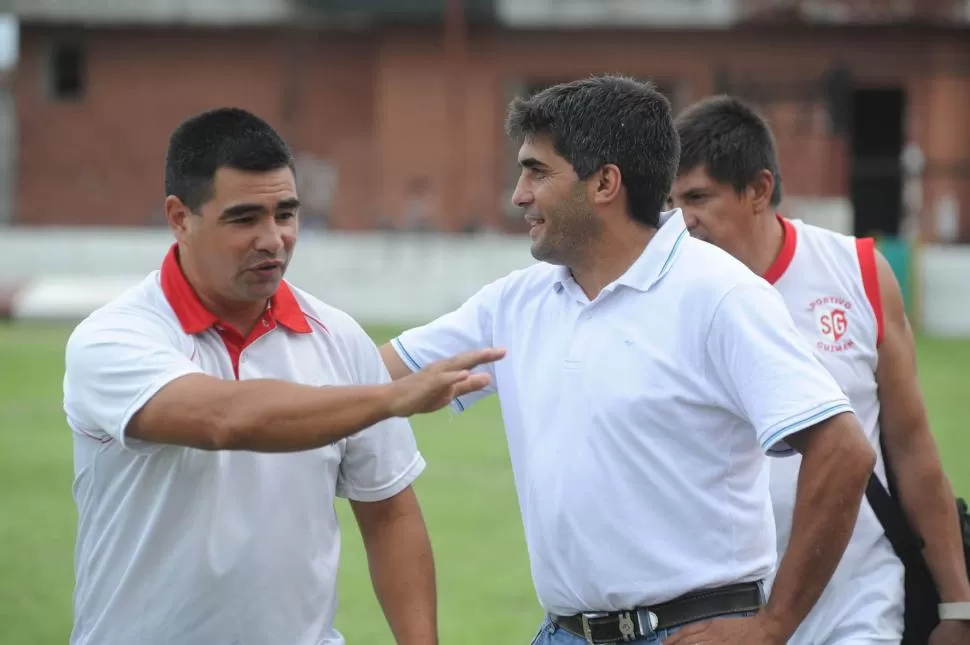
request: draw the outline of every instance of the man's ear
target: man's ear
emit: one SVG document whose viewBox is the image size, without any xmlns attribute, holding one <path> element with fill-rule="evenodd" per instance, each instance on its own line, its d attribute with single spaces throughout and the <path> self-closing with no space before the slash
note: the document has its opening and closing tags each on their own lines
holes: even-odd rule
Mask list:
<svg viewBox="0 0 970 645">
<path fill-rule="evenodd" d="M 593 176 L 593 190 L 592 201 L 596 204 L 607 204 L 612 202 L 617 199 L 622 188 L 622 176 L 619 168 L 614 164 L 606 164 L 598 171 Z"/>
<path fill-rule="evenodd" d="M 188 233 L 189 219 L 193 215 L 188 207 L 176 196 L 172 195 L 165 198 L 164 205 L 166 220 L 177 241 L 182 242 Z"/>
<path fill-rule="evenodd" d="M 764 212 L 773 208 L 771 202 L 774 191 L 775 184 L 773 175 L 769 170 L 765 169 L 760 172 L 753 182 L 749 183 L 748 193 L 755 211 L 759 213 Z"/>
</svg>

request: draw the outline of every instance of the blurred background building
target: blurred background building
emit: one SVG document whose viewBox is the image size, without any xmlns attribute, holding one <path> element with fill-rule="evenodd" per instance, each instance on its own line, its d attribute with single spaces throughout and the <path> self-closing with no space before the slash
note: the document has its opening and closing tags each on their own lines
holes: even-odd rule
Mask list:
<svg viewBox="0 0 970 645">
<path fill-rule="evenodd" d="M 458 251 L 452 242 L 438 244 L 434 235 L 489 232 L 511 240 L 503 259 L 481 246 L 463 247 L 462 260 L 485 268 L 448 296 L 452 303 L 477 280 L 525 263 L 522 215 L 508 203 L 517 173 L 515 151 L 502 132 L 507 102 L 553 83 L 599 73 L 623 73 L 651 79 L 669 96 L 676 110 L 713 93 L 729 92 L 751 101 L 769 118 L 777 136 L 786 195 L 781 211 L 843 232 L 878 236 L 908 295 L 918 290 L 925 301 L 915 319 L 943 302 L 969 335 L 970 321 L 951 302 L 970 304 L 970 286 L 957 294 L 949 276 L 970 273 L 970 253 L 951 251 L 970 237 L 970 0 L 0 0 L 15 29 L 14 57 L 0 77 L 0 217 L 10 249 L 0 248 L 0 279 L 56 271 L 73 274 L 108 271 L 77 249 L 125 233 L 132 249 L 156 231 L 150 249 L 167 240 L 161 208 L 164 154 L 169 134 L 182 119 L 208 108 L 233 104 L 256 112 L 278 128 L 297 153 L 304 228 L 346 234 L 324 253 L 363 257 L 347 249 L 371 231 L 421 231 L 424 235 L 386 245 L 399 263 L 416 257 L 413 276 L 437 275 L 426 266 L 433 255 L 443 268 Z M 123 246 L 113 252 L 116 273 L 136 274 L 146 267 L 123 259 Z M 54 239 L 67 239 L 57 264 L 36 258 L 46 248 L 62 249 Z M 322 265 L 309 277 L 320 284 Z"/>
<path fill-rule="evenodd" d="M 7 0 L 21 27 L 17 70 L 4 77 L 0 165 L 9 221 L 18 225 L 159 225 L 163 150 L 170 130 L 190 113 L 227 103 L 253 109 L 277 126 L 298 152 L 309 225 L 354 230 L 388 226 L 449 231 L 487 229 L 512 232 L 523 230 L 521 219 L 507 204 L 515 174 L 514 153 L 502 133 L 503 110 L 510 98 L 558 81 L 601 72 L 621 72 L 654 79 L 678 108 L 714 92 L 731 92 L 753 101 L 769 116 L 778 137 L 789 210 L 812 204 L 815 215 L 856 233 L 899 234 L 906 222 L 926 240 L 970 241 L 970 2 L 963 0 L 282 0 Z"/>
</svg>

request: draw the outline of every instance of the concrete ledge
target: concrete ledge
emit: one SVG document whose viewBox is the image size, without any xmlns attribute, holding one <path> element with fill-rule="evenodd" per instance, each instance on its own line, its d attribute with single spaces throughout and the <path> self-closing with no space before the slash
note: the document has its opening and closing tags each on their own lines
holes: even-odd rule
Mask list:
<svg viewBox="0 0 970 645">
<path fill-rule="evenodd" d="M 13 295 L 10 304 L 10 317 L 19 320 L 80 320 L 95 310 L 119 296 L 142 280 L 142 276 L 125 277 L 107 276 L 103 277 L 89 276 L 72 277 L 66 276 L 48 276 L 35 279 L 21 285 Z"/>
<path fill-rule="evenodd" d="M 533 264 L 527 236 L 408 234 L 333 234 L 310 231 L 302 236 L 286 279 L 364 323 L 420 324 L 451 310 L 488 283 L 512 271 Z M 78 320 L 126 290 L 159 266 L 172 241 L 168 229 L 121 230 L 117 229 L 25 230 L 0 230 L 0 316 L 23 320 Z M 919 317 L 912 323 L 927 334 L 970 338 L 970 246 L 924 245 L 912 256 L 913 294 Z"/>
<path fill-rule="evenodd" d="M 933 245 L 922 247 L 917 260 L 917 289 L 920 311 L 920 331 L 932 335 L 951 337 L 970 337 L 970 247 Z"/>
</svg>

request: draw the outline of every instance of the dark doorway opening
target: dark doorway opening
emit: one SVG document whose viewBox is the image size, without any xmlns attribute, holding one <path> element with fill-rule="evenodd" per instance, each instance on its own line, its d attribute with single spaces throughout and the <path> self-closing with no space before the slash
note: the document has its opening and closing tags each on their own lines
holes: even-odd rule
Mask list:
<svg viewBox="0 0 970 645">
<path fill-rule="evenodd" d="M 900 160 L 904 144 L 905 92 L 902 88 L 854 89 L 851 95 L 851 130 L 850 197 L 854 214 L 854 235 L 859 236 L 898 236 L 903 213 L 903 177 Z"/>
</svg>

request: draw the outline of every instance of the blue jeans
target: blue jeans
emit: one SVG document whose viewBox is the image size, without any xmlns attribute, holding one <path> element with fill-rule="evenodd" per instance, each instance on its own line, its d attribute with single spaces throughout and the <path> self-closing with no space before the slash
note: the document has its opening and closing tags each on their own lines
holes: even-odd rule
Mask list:
<svg viewBox="0 0 970 645">
<path fill-rule="evenodd" d="M 561 628 L 546 618 L 532 642 L 532 645 L 585 645 L 585 639 Z M 630 643 L 630 645 L 660 645 L 671 635 L 677 631 L 679 627 L 667 629 L 661 629 L 644 638 Z M 722 618 L 733 617 L 751 616 L 756 612 L 746 612 L 722 616 Z"/>
</svg>

